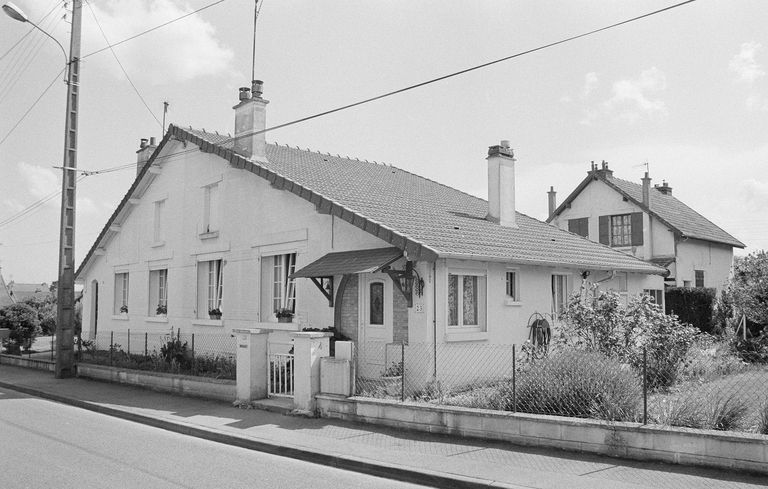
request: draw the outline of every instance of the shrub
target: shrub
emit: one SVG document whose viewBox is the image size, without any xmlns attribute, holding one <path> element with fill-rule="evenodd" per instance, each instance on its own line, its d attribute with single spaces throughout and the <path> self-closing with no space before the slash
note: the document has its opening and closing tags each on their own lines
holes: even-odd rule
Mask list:
<svg viewBox="0 0 768 489">
<path fill-rule="evenodd" d="M 740 358 L 749 363 L 768 363 L 768 335 L 762 334 L 755 337 L 748 337 L 745 339 L 741 336 L 734 336 L 732 342 L 734 348 Z"/>
<path fill-rule="evenodd" d="M 9 353 L 19 353 L 22 348 L 28 349 L 34 340 L 41 332 L 38 315 L 36 311 L 28 305 L 23 303 L 16 303 L 7 306 L 0 310 L 0 328 L 6 328 L 10 330 L 8 341 L 6 348 Z"/>
<path fill-rule="evenodd" d="M 710 335 L 702 333 L 697 337 L 678 367 L 677 378 L 681 380 L 688 380 L 709 381 L 715 378 L 745 371 L 750 367 L 735 353 L 728 341 L 724 339 L 719 339 Z"/>
<path fill-rule="evenodd" d="M 520 412 L 580 417 L 590 417 L 609 420 L 633 420 L 637 418 L 642 397 L 642 387 L 637 377 L 628 366 L 621 364 L 617 359 L 608 357 L 600 353 L 570 350 L 555 351 L 548 357 L 529 366 L 527 370 L 520 372 L 517 377 L 516 390 L 516 410 Z M 498 391 L 505 396 L 504 410 L 513 410 L 511 388 Z"/>
<path fill-rule="evenodd" d="M 657 406 L 651 410 L 656 412 L 653 416 L 658 423 L 675 426 L 726 431 L 737 430 L 748 410 L 742 399 L 714 390 L 716 391 L 697 391 L 688 395 L 680 395 L 676 397 L 661 400 Z"/>
<path fill-rule="evenodd" d="M 665 295 L 666 313 L 676 315 L 681 322 L 690 324 L 696 327 L 701 331 L 707 333 L 713 333 L 713 308 L 716 297 L 716 290 L 712 288 L 694 288 L 674 287 L 666 290 Z"/>
<path fill-rule="evenodd" d="M 759 412 L 759 416 L 757 430 L 758 433 L 764 434 L 768 435 L 768 401 L 764 401 L 760 408 Z"/>
<path fill-rule="evenodd" d="M 176 365 L 181 369 L 189 369 L 192 365 L 192 353 L 186 341 L 182 342 L 178 336 L 175 337 L 171 336 L 169 340 L 162 346 L 161 345 L 160 354 L 167 364 Z"/>
</svg>

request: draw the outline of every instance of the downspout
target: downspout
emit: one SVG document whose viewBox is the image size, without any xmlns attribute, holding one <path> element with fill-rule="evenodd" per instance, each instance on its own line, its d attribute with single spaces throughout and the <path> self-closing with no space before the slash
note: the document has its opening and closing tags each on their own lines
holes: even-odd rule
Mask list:
<svg viewBox="0 0 768 489">
<path fill-rule="evenodd" d="M 436 260 L 433 264 L 433 273 L 432 277 L 433 285 L 433 379 L 436 380 L 437 378 L 437 336 L 436 313 L 436 298 L 437 294 L 436 281 Z"/>
<path fill-rule="evenodd" d="M 599 284 L 609 281 L 615 278 L 616 274 L 616 270 L 611 270 L 610 274 L 609 276 L 599 280 L 593 282 L 594 291 L 595 293 L 595 297 L 599 289 Z"/>
</svg>

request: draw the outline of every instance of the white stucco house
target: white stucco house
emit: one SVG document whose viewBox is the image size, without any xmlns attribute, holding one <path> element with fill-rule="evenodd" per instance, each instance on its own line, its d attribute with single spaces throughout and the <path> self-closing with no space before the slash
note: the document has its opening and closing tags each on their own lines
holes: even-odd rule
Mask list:
<svg viewBox="0 0 768 489">
<path fill-rule="evenodd" d="M 548 222 L 561 229 L 567 230 L 668 269 L 665 285 L 671 287 L 707 287 L 721 290 L 728 280 L 732 265 L 734 248 L 745 248 L 744 244 L 672 195 L 672 189 L 666 182 L 652 187 L 647 171 L 639 184 L 614 177 L 606 162 L 599 167 L 594 163 L 584 179 L 558 207 L 554 189 L 550 189 Z M 660 304 L 664 292 L 649 290 Z"/>
<path fill-rule="evenodd" d="M 489 202 L 392 166 L 266 143 L 264 136 L 266 100 L 261 97 L 261 83 L 254 83 L 253 90 L 241 89 L 239 105 L 235 106 L 235 138 L 171 125 L 159 145 L 141 143 L 136 179 L 102 230 L 76 273 L 84 287 L 83 336 L 105 331 L 164 331 L 172 327 L 196 333 L 228 332 L 235 328 L 266 328 L 276 336 L 307 327 L 322 328 L 333 326 L 362 346 L 397 342 L 430 344 L 476 342 L 507 344 L 525 342 L 529 317 L 534 313 L 561 312 L 569 292 L 580 286 L 583 276 L 589 281 L 606 281 L 631 293 L 662 288 L 665 269 L 515 211 L 514 155 L 506 142 L 492 146 L 482 156 L 488 164 Z M 292 323 L 278 322 L 274 311 L 285 308 L 295 313 Z M 373 368 L 381 368 L 384 359 L 368 355 Z M 480 161 L 465 164 L 486 165 Z"/>
</svg>

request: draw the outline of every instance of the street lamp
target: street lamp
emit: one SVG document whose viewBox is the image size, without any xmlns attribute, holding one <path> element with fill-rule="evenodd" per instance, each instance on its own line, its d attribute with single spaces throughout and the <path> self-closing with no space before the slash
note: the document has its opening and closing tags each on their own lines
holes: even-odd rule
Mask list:
<svg viewBox="0 0 768 489">
<path fill-rule="evenodd" d="M 60 47 L 65 59 L 65 65 L 69 61 L 64 48 L 59 41 L 29 19 L 21 9 L 12 2 L 8 2 L 2 6 L 2 10 L 10 17 L 13 19 L 23 23 L 28 23 L 54 41 Z"/>
<path fill-rule="evenodd" d="M 70 46 L 70 55 L 68 56 L 59 42 L 49 34 L 30 21 L 20 8 L 9 2 L 2 6 L 3 11 L 14 20 L 29 23 L 55 41 L 65 54 L 67 68 L 67 104 L 65 118 L 65 127 L 60 232 L 59 261 L 57 295 L 56 357 L 55 372 L 56 378 L 65 378 L 74 376 L 74 270 L 74 256 L 77 150 L 78 111 L 79 99 L 79 70 L 82 0 L 73 0 Z"/>
</svg>

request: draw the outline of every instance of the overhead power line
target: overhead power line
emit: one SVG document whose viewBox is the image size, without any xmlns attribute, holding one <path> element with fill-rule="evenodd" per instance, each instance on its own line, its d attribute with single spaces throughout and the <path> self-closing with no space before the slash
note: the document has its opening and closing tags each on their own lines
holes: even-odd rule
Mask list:
<svg viewBox="0 0 768 489">
<path fill-rule="evenodd" d="M 84 59 L 127 42 L 171 24 L 207 9 L 225 1 L 226 0 L 219 0 L 204 6 L 198 9 L 166 22 L 156 26 L 120 41 L 82 56 L 81 59 Z"/>
<path fill-rule="evenodd" d="M 131 79 L 112 46 L 108 46 L 115 60 L 136 94 L 152 117 L 154 118 L 158 125 L 162 126 L 162 124 L 158 118 L 150 108 L 134 83 Z M 91 2 L 86 2 L 95 22 L 101 33 L 105 41 L 109 45 L 109 41 L 90 3 Z"/>
<path fill-rule="evenodd" d="M 1 146 L 34 108 L 42 98 L 59 79 L 59 76 L 66 70 L 66 66 L 60 70 L 49 84 L 37 98 L 33 103 L 25 112 L 21 117 L 0 141 Z"/>
</svg>

